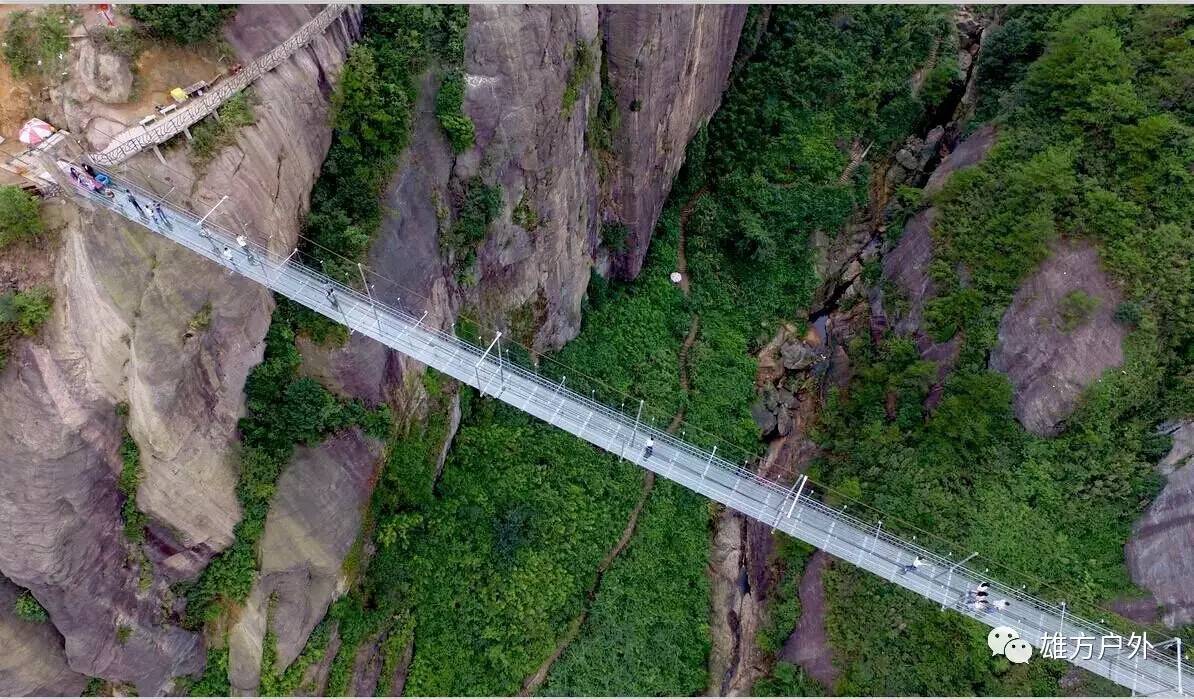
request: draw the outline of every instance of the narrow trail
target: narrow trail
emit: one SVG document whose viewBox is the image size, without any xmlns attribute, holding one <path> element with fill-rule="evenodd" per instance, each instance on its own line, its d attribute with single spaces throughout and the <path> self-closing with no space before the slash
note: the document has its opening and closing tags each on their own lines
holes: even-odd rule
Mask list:
<svg viewBox="0 0 1194 699">
<path fill-rule="evenodd" d="M 518 696 L 525 697 L 533 695 L 542 685 L 554 664 L 577 638 L 587 619 L 601 586 L 605 574 L 626 548 L 636 531 L 638 520 L 653 490 L 655 482 L 655 472 L 644 471 L 643 483 L 639 498 L 629 515 L 621 536 L 599 564 L 594 581 L 586 593 L 586 600 L 583 609 L 569 624 L 564 635 L 555 649 L 536 671 L 523 682 Z M 681 211 L 676 267 L 681 276 L 679 286 L 686 299 L 690 297 L 690 286 L 685 253 L 686 227 L 696 201 L 707 192 L 703 187 L 692 195 Z M 691 388 L 688 370 L 688 355 L 697 338 L 700 325 L 699 315 L 693 312 L 688 332 L 678 352 L 679 380 L 685 396 Z M 682 403 L 667 427 L 667 432 L 674 433 L 684 421 L 686 406 Z"/>
</svg>

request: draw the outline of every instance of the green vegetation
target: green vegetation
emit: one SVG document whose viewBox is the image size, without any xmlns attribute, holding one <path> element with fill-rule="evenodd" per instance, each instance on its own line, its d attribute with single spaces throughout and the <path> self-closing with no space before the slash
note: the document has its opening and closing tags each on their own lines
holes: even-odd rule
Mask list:
<svg viewBox="0 0 1194 699">
<path fill-rule="evenodd" d="M 1123 564 L 1123 545 L 1134 521 L 1160 485 L 1152 466 L 1165 447 L 1152 435 L 1157 422 L 1191 411 L 1190 372 L 1194 334 L 1189 261 L 1194 255 L 1194 231 L 1187 201 L 1194 175 L 1188 169 L 1194 145 L 1185 101 L 1174 99 L 1175 84 L 1189 84 L 1190 44 L 1178 38 L 1190 23 L 1190 8 L 1092 7 L 1015 10 L 991 42 L 997 50 L 979 67 L 1012 76 L 994 105 L 1003 123 L 998 144 L 981 166 L 956 173 L 939 196 L 932 275 L 940 296 L 925 310 L 931 333 L 940 340 L 958 336 L 962 353 L 935 411 L 926 416 L 925 403 L 934 371 L 908 339 L 886 336 L 876 345 L 861 337 L 849 349 L 855 377 L 846 391 L 832 392 L 817 437 L 829 455 L 818 468 L 831 485 L 858 484 L 857 495 L 884 513 L 885 527 L 930 532 L 954 542 L 953 550 L 976 550 L 1013 572 L 1007 575 L 1046 597 L 1064 597 L 1073 609 L 1111 618 L 1092 605 L 1134 591 Z M 1088 390 L 1059 436 L 1046 440 L 1026 433 L 1014 419 L 1008 380 L 987 370 L 987 352 L 994 344 L 1000 318 L 1019 285 L 1063 235 L 1097 245 L 1106 268 L 1121 280 L 1128 299 L 1115 316 L 1135 328 L 1125 344 L 1125 362 Z M 840 691 L 853 694 L 1052 694 L 1065 667 L 1047 662 L 1011 667 L 979 651 L 985 630 L 850 569 L 837 568 L 832 578 L 830 635 L 847 668 Z M 1087 320 L 1099 301 L 1075 290 L 1057 305 L 1058 327 L 1068 332 Z"/>
<path fill-rule="evenodd" d="M 293 696 L 301 690 L 305 692 L 313 691 L 313 688 L 301 686 L 303 676 L 307 669 L 322 659 L 330 639 L 332 623 L 326 619 L 317 625 L 310 635 L 300 655 L 284 670 L 279 673 L 274 664 L 276 660 L 276 638 L 271 631 L 267 638 L 273 645 L 271 662 L 267 664 L 263 650 L 260 691 L 261 696 Z"/>
<path fill-rule="evenodd" d="M 105 689 L 106 681 L 101 678 L 95 677 L 89 677 L 86 685 L 81 696 L 90 697 L 100 696 Z"/>
<path fill-rule="evenodd" d="M 41 235 L 44 229 L 40 214 L 39 203 L 36 197 L 17 186 L 5 185 L 0 187 L 0 249 L 13 242 L 30 239 Z"/>
<path fill-rule="evenodd" d="M 13 608 L 13 613 L 19 618 L 25 621 L 36 623 L 41 623 L 49 620 L 49 616 L 47 612 L 32 594 L 29 590 L 22 590 L 16 597 Z"/>
<path fill-rule="evenodd" d="M 368 410 L 358 401 L 342 402 L 312 379 L 298 376 L 297 371 L 301 359 L 295 345 L 295 324 L 290 303 L 280 302 L 267 335 L 264 360 L 250 373 L 245 385 L 247 414 L 239 423 L 242 447 L 240 455 L 241 469 L 236 492 L 244 514 L 234 530 L 235 540 L 231 546 L 213 559 L 197 581 L 187 586 L 186 624 L 193 627 L 216 618 L 224 604 L 243 600 L 250 592 L 257 565 L 255 547 L 263 532 L 266 516 L 278 477 L 290 458 L 296 444 L 315 445 L 332 432 L 355 425 L 380 438 L 386 435 L 390 418 L 388 409 Z"/>
<path fill-rule="evenodd" d="M 188 333 L 193 334 L 201 332 L 209 328 L 212 318 L 212 306 L 210 301 L 204 304 L 188 322 Z"/>
<path fill-rule="evenodd" d="M 610 251 L 616 253 L 626 252 L 630 230 L 624 223 L 617 221 L 607 221 L 602 223 L 600 230 L 601 243 Z"/>
<path fill-rule="evenodd" d="M 98 27 L 89 30 L 89 36 L 94 43 L 106 51 L 126 58 L 134 62 L 145 47 L 145 40 L 141 32 L 131 27 L 120 27 L 114 28 Z"/>
<path fill-rule="evenodd" d="M 1099 300 L 1081 290 L 1074 290 L 1067 293 L 1060 301 L 1058 311 L 1063 332 L 1070 332 L 1087 321 L 1099 305 Z"/>
<path fill-rule="evenodd" d="M 147 516 L 137 508 L 137 491 L 141 478 L 141 469 L 139 449 L 136 443 L 128 432 L 126 427 L 120 449 L 122 467 L 116 487 L 124 496 L 121 512 L 126 538 L 135 545 L 144 541 L 145 535 L 144 529 L 147 522 Z M 127 405 L 124 412 L 127 414 Z"/>
<path fill-rule="evenodd" d="M 583 41 L 578 41 L 573 48 L 572 55 L 573 65 L 566 82 L 562 98 L 562 112 L 565 116 L 569 115 L 579 98 L 581 89 L 592 76 L 594 71 L 597 67 L 596 56 L 596 49 L 588 43 Z"/>
<path fill-rule="evenodd" d="M 125 645 L 131 636 L 132 636 L 133 630 L 130 626 L 121 624 L 117 626 L 115 634 L 118 645 Z"/>
<path fill-rule="evenodd" d="M 70 25 L 77 15 L 70 7 L 49 7 L 37 11 L 21 10 L 10 13 L 3 35 L 3 55 L 14 76 L 18 78 L 37 77 L 57 80 L 66 65 L 65 58 L 70 49 L 69 34 Z"/>
<path fill-rule="evenodd" d="M 13 342 L 22 336 L 29 337 L 36 335 L 47 320 L 52 310 L 53 296 L 51 289 L 44 287 L 35 287 L 22 292 L 8 292 L 0 293 L 0 369 L 5 365 Z"/>
<path fill-rule="evenodd" d="M 539 214 L 532 206 L 529 199 L 529 192 L 524 191 L 523 195 L 518 203 L 512 213 L 512 222 L 528 231 L 533 231 L 538 227 L 541 222 Z"/>
<path fill-rule="evenodd" d="M 496 185 L 487 185 L 477 176 L 465 184 L 457 220 L 450 230 L 441 237 L 441 246 L 461 252 L 467 252 L 485 239 L 490 224 L 500 213 L 502 205 L 502 189 Z"/>
<path fill-rule="evenodd" d="M 462 70 L 454 70 L 445 76 L 437 95 L 435 111 L 437 119 L 444 130 L 455 153 L 461 153 L 473 146 L 475 134 L 474 122 L 462 111 L 464 95 L 464 78 Z"/>
<path fill-rule="evenodd" d="M 228 677 L 229 663 L 229 652 L 227 648 L 216 648 L 208 647 L 206 665 L 200 678 L 187 686 L 180 687 L 180 691 L 190 696 L 201 697 L 211 697 L 230 696 L 231 689 Z"/>
<path fill-rule="evenodd" d="M 333 99 L 334 140 L 312 193 L 312 205 L 303 234 L 312 242 L 306 250 L 324 263 L 324 272 L 350 284 L 359 283 L 356 262 L 362 260 L 383 216 L 379 196 L 409 140 L 413 109 L 417 95 L 416 79 L 433 57 L 452 67 L 463 60 L 463 39 L 469 9 L 463 5 L 381 5 L 365 7 L 364 39 L 351 49 Z M 463 123 L 454 124 L 463 134 Z"/>
<path fill-rule="evenodd" d="M 147 32 L 154 38 L 171 41 L 184 46 L 203 43 L 217 39 L 223 25 L 236 11 L 236 5 L 139 4 L 129 6 L 129 15 L 143 24 Z"/>
<path fill-rule="evenodd" d="M 224 148 L 235 143 L 236 129 L 254 124 L 256 119 L 253 109 L 253 101 L 249 89 L 232 96 L 221 105 L 213 116 L 198 123 L 192 129 L 191 154 L 200 163 L 206 163 Z"/>
<path fill-rule="evenodd" d="M 710 589 L 706 569 L 709 552 L 708 528 L 709 506 L 701 498 L 673 483 L 659 480 L 640 518 L 633 542 L 606 577 L 580 635 L 553 667 L 543 693 L 550 695 L 630 696 L 635 695 L 701 695 L 709 680 L 706 665 L 710 642 L 707 620 Z"/>
<path fill-rule="evenodd" d="M 601 80 L 600 87 L 601 91 L 597 106 L 591 113 L 586 130 L 586 139 L 588 147 L 595 152 L 600 172 L 603 177 L 607 169 L 606 162 L 613 150 L 613 138 L 620 125 L 620 116 L 614 91 L 609 82 L 606 55 L 603 51 L 600 76 Z"/>
</svg>

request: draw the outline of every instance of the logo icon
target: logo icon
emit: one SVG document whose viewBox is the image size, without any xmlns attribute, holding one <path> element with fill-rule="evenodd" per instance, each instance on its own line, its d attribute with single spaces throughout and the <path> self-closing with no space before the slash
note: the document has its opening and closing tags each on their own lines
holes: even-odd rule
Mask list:
<svg viewBox="0 0 1194 699">
<path fill-rule="evenodd" d="M 1020 664 L 1027 662 L 1032 654 L 1032 645 L 1020 638 L 1019 632 L 1010 627 L 1001 626 L 993 629 L 988 634 L 987 643 L 992 652 L 992 656 L 1004 654 L 1011 663 Z"/>
</svg>

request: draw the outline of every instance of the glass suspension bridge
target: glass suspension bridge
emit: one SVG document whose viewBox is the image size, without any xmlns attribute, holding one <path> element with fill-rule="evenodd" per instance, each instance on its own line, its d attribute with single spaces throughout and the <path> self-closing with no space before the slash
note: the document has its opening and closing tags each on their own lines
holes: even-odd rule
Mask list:
<svg viewBox="0 0 1194 699">
<path fill-rule="evenodd" d="M 883 522 L 867 522 L 825 502 L 826 491 L 802 476 L 791 487 L 767 480 L 711 451 L 642 422 L 640 409 L 633 415 L 595 401 L 566 386 L 566 377 L 557 380 L 503 359 L 499 333 L 484 347 L 423 323 L 426 318 L 376 301 L 361 270 L 365 291 L 354 289 L 295 259 L 297 254 L 282 255 L 249 241 L 242 248 L 234 234 L 179 206 L 161 202 L 169 224 L 150 217 L 149 205 L 161 198 L 114 176 L 106 195 L 83 185 L 63 189 L 178 244 L 197 254 L 478 390 L 670 480 L 934 602 L 991 627 L 1009 626 L 1039 651 L 1053 639 L 1066 639 L 1065 660 L 1142 695 L 1187 695 L 1194 668 L 1182 659 L 1181 639 L 1155 640 L 1142 645 L 1138 631 L 1121 622 L 1112 626 L 1085 618 L 1062 602 L 1049 602 L 1018 587 L 1003 584 L 967 565 L 977 554 L 958 560 L 884 528 Z M 991 597 L 1011 602 L 1004 610 L 991 605 L 981 611 L 966 602 L 969 594 L 985 581 Z M 1079 639 L 1087 639 L 1102 652 L 1073 651 Z M 129 202 L 126 191 L 134 193 L 145 215 Z M 654 440 L 651 456 L 645 454 L 646 440 Z M 911 563 L 919 557 L 923 564 L 911 570 Z"/>
</svg>

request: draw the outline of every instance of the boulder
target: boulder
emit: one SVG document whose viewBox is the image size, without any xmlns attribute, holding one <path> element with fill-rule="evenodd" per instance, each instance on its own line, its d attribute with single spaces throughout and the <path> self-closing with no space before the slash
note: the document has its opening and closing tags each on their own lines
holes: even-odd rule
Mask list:
<svg viewBox="0 0 1194 699">
<path fill-rule="evenodd" d="M 1128 331 L 1112 317 L 1121 297 L 1117 287 L 1102 269 L 1097 249 L 1085 242 L 1071 241 L 1055 245 L 1050 255 L 1017 291 L 1000 324 L 997 342 L 990 355 L 990 369 L 1006 374 L 1014 387 L 1014 413 L 1027 430 L 1039 435 L 1053 435 L 1059 431 L 1062 422 L 1074 409 L 1082 392 L 1110 368 L 1121 365 L 1123 358 L 1122 342 Z M 1080 294 L 1097 305 L 1082 317 L 1066 317 L 1066 304 L 1071 294 Z"/>
<path fill-rule="evenodd" d="M 790 371 L 799 371 L 809 367 L 818 359 L 815 351 L 802 342 L 794 340 L 782 345 L 780 349 L 781 360 L 784 368 Z"/>
<path fill-rule="evenodd" d="M 75 74 L 90 98 L 109 104 L 118 104 L 128 102 L 132 94 L 134 77 L 127 57 L 108 52 L 89 39 L 80 42 L 75 68 Z"/>
<path fill-rule="evenodd" d="M 975 165 L 982 161 L 996 142 L 998 133 L 995 124 L 985 124 L 976 130 L 945 157 L 929 178 L 924 187 L 924 196 L 929 197 L 941 190 L 950 175 L 963 168 Z"/>
</svg>

